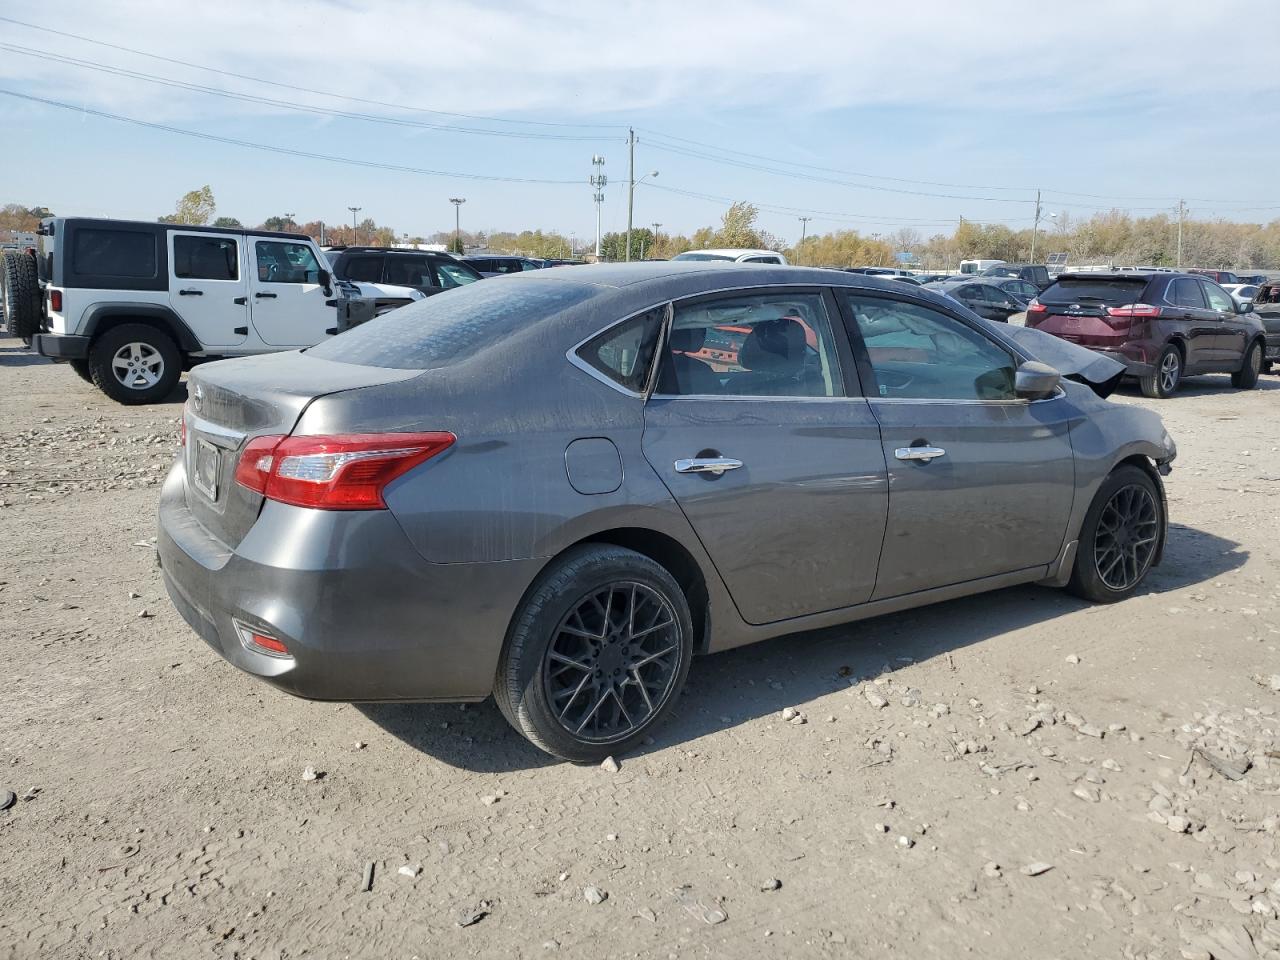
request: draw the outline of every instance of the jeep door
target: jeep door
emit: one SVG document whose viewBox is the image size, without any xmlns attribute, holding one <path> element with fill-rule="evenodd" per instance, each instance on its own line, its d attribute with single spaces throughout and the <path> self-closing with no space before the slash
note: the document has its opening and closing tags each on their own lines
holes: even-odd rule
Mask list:
<svg viewBox="0 0 1280 960">
<path fill-rule="evenodd" d="M 254 267 L 250 284 L 252 325 L 265 344 L 282 347 L 304 347 L 319 343 L 336 324 L 336 312 L 325 303 L 333 294 L 320 283 L 323 268 L 309 243 L 300 241 L 251 237 Z"/>
<path fill-rule="evenodd" d="M 169 294 L 172 309 L 190 329 L 202 346 L 211 347 L 233 346 L 242 343 L 248 336 L 249 310 L 247 294 L 247 281 L 243 264 L 242 237 L 232 234 L 174 230 L 168 232 Z"/>
</svg>

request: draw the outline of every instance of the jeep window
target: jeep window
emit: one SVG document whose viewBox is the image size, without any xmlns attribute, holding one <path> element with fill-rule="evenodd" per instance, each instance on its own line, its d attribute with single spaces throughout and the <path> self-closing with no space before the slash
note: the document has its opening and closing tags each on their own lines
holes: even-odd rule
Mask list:
<svg viewBox="0 0 1280 960">
<path fill-rule="evenodd" d="M 426 256 L 388 255 L 385 271 L 385 282 L 391 284 L 416 287 L 434 285 L 432 280 Z"/>
<path fill-rule="evenodd" d="M 383 258 L 379 256 L 353 256 L 346 259 L 343 264 L 342 279 L 360 282 L 382 282 L 382 264 Z"/>
<path fill-rule="evenodd" d="M 434 264 L 440 287 L 447 289 L 475 282 L 480 277 L 474 272 L 462 264 L 449 262 L 437 259 Z"/>
<path fill-rule="evenodd" d="M 259 281 L 269 283 L 318 283 L 321 267 L 307 244 L 258 240 L 255 245 Z"/>
<path fill-rule="evenodd" d="M 173 240 L 174 248 L 174 276 L 183 279 L 192 279 L 238 281 L 238 246 L 236 241 L 228 238 L 187 235 L 174 235 Z"/>
<path fill-rule="evenodd" d="M 72 249 L 72 271 L 78 275 L 137 278 L 155 278 L 157 269 L 156 234 L 150 231 L 134 231 L 110 229 L 83 228 L 75 231 Z"/>
</svg>

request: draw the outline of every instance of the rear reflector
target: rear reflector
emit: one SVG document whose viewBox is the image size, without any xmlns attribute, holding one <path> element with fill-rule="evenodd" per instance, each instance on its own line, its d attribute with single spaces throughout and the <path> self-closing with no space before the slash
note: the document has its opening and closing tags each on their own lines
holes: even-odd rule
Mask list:
<svg viewBox="0 0 1280 960">
<path fill-rule="evenodd" d="M 233 624 L 243 646 L 251 650 L 282 658 L 288 658 L 292 656 L 287 647 L 282 641 L 258 628 L 252 627 L 238 620 L 233 620 Z"/>
<path fill-rule="evenodd" d="M 63 311 L 63 292 L 60 290 L 50 290 L 50 311 L 55 313 Z"/>
<path fill-rule="evenodd" d="M 247 445 L 235 471 L 236 482 L 275 501 L 303 507 L 338 510 L 386 509 L 382 491 L 391 481 L 451 446 L 457 439 L 451 432 L 423 433 L 359 434 L 323 436 L 268 436 L 256 438 Z"/>
</svg>

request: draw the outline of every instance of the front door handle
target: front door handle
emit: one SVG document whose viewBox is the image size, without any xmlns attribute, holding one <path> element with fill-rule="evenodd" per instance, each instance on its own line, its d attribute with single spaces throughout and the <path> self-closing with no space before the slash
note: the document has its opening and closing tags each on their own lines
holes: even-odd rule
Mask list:
<svg viewBox="0 0 1280 960">
<path fill-rule="evenodd" d="M 909 461 L 920 461 L 927 462 L 939 457 L 945 456 L 946 452 L 943 448 L 925 445 L 899 448 L 895 449 L 895 457 L 900 460 Z"/>
<path fill-rule="evenodd" d="M 719 476 L 729 470 L 738 469 L 744 465 L 741 460 L 724 457 L 712 457 L 708 458 L 692 458 L 676 460 L 674 466 L 676 471 L 683 474 L 694 473 L 704 473 Z"/>
<path fill-rule="evenodd" d="M 179 289 L 179 295 L 184 296 L 202 296 L 204 291 L 194 289 Z"/>
<path fill-rule="evenodd" d="M 277 294 L 269 292 L 257 292 L 254 296 L 259 299 L 264 298 L 277 298 Z"/>
<path fill-rule="evenodd" d="M 247 297 L 244 296 L 234 297 L 234 304 L 239 305 L 247 305 Z"/>
</svg>

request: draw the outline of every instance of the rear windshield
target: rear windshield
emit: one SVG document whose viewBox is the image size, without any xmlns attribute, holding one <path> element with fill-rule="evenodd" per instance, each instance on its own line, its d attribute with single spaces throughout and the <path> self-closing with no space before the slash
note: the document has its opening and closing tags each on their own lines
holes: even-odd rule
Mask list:
<svg viewBox="0 0 1280 960">
<path fill-rule="evenodd" d="M 1039 300 L 1044 303 L 1092 302 L 1118 305 L 1139 302 L 1147 284 L 1147 278 L 1100 278 L 1096 279 L 1076 278 L 1060 279 L 1039 295 Z"/>
<path fill-rule="evenodd" d="M 671 259 L 678 261 L 733 261 L 734 257 L 718 254 L 686 252 L 679 254 Z"/>
<path fill-rule="evenodd" d="M 395 310 L 307 350 L 308 355 L 345 363 L 401 369 L 431 369 L 461 361 L 533 324 L 542 321 L 596 295 L 598 288 L 587 285 L 550 280 L 524 282 L 480 282 L 448 291 Z"/>
</svg>

